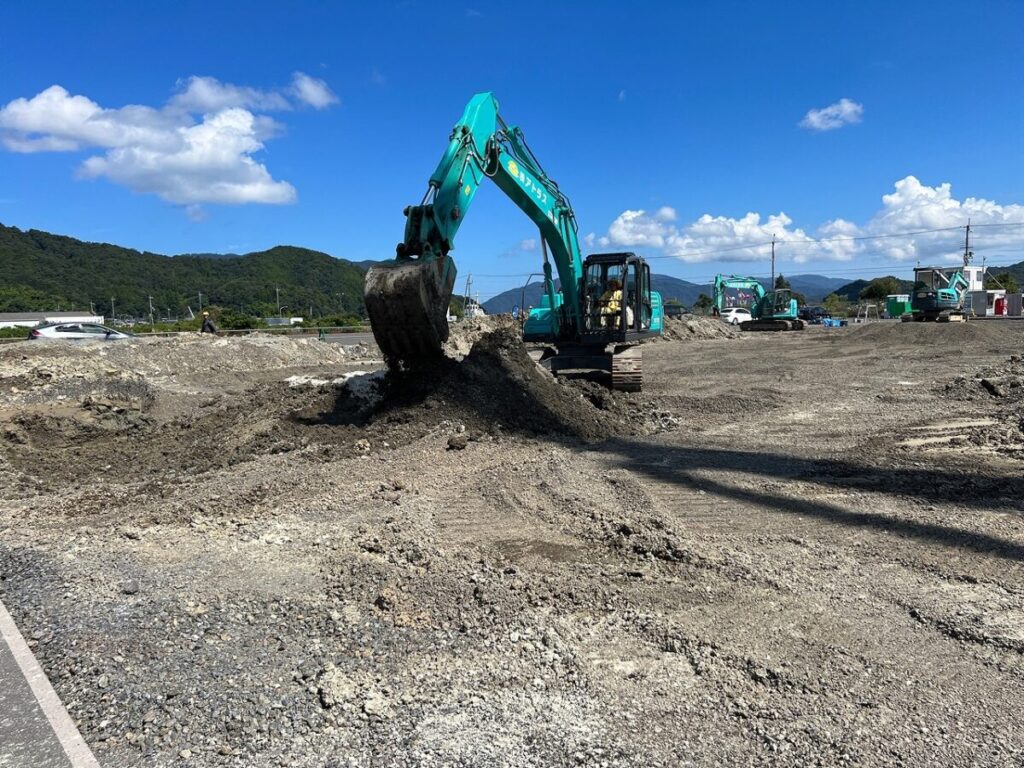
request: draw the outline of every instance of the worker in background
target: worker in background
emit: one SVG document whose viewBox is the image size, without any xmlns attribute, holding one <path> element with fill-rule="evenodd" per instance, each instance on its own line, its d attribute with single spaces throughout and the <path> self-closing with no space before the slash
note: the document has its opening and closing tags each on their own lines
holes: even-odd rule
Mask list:
<svg viewBox="0 0 1024 768">
<path fill-rule="evenodd" d="M 607 282 L 605 291 L 601 296 L 599 300 L 600 312 L 602 316 L 602 325 L 605 327 L 617 327 L 621 308 L 622 296 L 621 283 L 616 279 L 612 279 Z"/>
<path fill-rule="evenodd" d="M 219 335 L 217 330 L 212 320 L 208 311 L 203 311 L 203 322 L 199 333 L 208 333 L 214 335 Z"/>
</svg>

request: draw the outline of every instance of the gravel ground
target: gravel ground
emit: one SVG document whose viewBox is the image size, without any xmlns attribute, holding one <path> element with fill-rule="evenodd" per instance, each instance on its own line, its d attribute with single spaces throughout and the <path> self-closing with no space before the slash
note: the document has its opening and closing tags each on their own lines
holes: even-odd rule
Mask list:
<svg viewBox="0 0 1024 768">
<path fill-rule="evenodd" d="M 310 341 L 295 351 L 275 339 L 201 346 L 198 340 L 163 340 L 120 349 L 13 344 L 0 348 L 0 593 L 103 766 L 341 766 L 1018 765 L 1024 763 L 1024 522 L 1021 518 L 1024 468 L 1024 329 L 1012 323 L 897 324 L 738 337 L 700 320 L 644 347 L 645 393 L 616 396 L 587 381 L 553 382 L 532 366 L 506 328 L 485 325 L 448 345 L 457 357 L 413 382 L 357 373 L 378 368 L 365 349 L 352 354 Z"/>
</svg>

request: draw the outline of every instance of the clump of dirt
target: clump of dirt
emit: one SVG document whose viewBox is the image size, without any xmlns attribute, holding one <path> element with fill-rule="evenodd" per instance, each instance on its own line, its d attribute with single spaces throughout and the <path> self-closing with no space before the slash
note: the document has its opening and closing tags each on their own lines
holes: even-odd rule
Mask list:
<svg viewBox="0 0 1024 768">
<path fill-rule="evenodd" d="M 971 429 L 962 442 L 986 447 L 1000 453 L 1019 458 L 1024 458 L 1024 356 L 1012 354 L 1004 364 L 982 368 L 975 372 L 973 376 L 960 376 L 945 385 L 938 393 L 947 398 L 960 401 L 980 401 L 994 406 L 993 423 L 981 425 Z"/>
<path fill-rule="evenodd" d="M 995 399 L 1005 403 L 1014 403 L 1024 401 L 1024 355 L 1011 355 L 1005 364 L 983 368 L 975 372 L 973 376 L 959 376 L 943 385 L 939 393 L 947 398 L 959 400 L 988 400 Z"/>
<path fill-rule="evenodd" d="M 509 314 L 500 314 L 460 320 L 449 325 L 449 339 L 444 345 L 444 354 L 459 361 L 468 355 L 474 344 L 487 334 L 502 329 L 515 329 L 519 327 Z"/>
<path fill-rule="evenodd" d="M 670 340 L 679 341 L 702 340 L 722 338 L 730 339 L 737 338 L 742 335 L 741 331 L 717 318 L 694 315 L 689 315 L 679 318 L 666 317 L 664 323 L 663 338 Z"/>
</svg>

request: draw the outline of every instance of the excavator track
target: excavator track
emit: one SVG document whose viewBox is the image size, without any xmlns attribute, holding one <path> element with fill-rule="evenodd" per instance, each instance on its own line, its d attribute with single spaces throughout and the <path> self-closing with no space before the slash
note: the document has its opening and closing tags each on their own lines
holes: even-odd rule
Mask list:
<svg viewBox="0 0 1024 768">
<path fill-rule="evenodd" d="M 371 267 L 366 275 L 364 285 L 364 301 L 374 337 L 389 367 L 396 369 L 410 369 L 441 355 L 442 346 L 449 336 L 447 315 L 455 278 L 455 268 L 448 257 L 427 261 L 390 262 Z"/>
<path fill-rule="evenodd" d="M 643 382 L 642 351 L 639 347 L 632 346 L 624 348 L 618 348 L 612 353 L 611 370 L 611 388 L 620 391 L 641 391 Z"/>
</svg>

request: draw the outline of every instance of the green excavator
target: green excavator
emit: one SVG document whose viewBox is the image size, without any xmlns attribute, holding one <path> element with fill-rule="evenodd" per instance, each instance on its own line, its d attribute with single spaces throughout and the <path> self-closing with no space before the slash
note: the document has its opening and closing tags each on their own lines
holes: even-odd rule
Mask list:
<svg viewBox="0 0 1024 768">
<path fill-rule="evenodd" d="M 911 312 L 903 316 L 903 321 L 963 322 L 967 320 L 968 315 L 964 308 L 970 285 L 961 268 L 925 267 L 917 266 L 915 270 L 915 282 L 911 298 Z"/>
<path fill-rule="evenodd" d="M 742 305 L 750 309 L 752 319 L 739 324 L 742 331 L 782 331 L 803 330 L 806 326 L 798 316 L 798 302 L 793 296 L 791 290 L 778 288 L 771 291 L 766 290 L 760 281 L 753 277 L 729 276 L 718 274 L 715 279 L 713 292 L 715 312 L 719 314 L 725 309 L 730 291 L 734 291 L 747 299 Z"/>
<path fill-rule="evenodd" d="M 498 112 L 498 103 L 490 92 L 474 95 L 452 132 L 447 149 L 431 177 L 421 204 L 407 207 L 404 240 L 397 246 L 395 259 L 370 267 L 365 279 L 364 297 L 374 336 L 390 369 L 415 372 L 439 356 L 449 333 L 447 313 L 457 271 L 451 255 L 455 236 L 483 179 L 490 179 L 538 226 L 543 256 L 544 294 L 538 307 L 531 309 L 524 324 L 524 340 L 545 345 L 538 361 L 554 374 L 583 370 L 606 372 L 614 389 L 639 390 L 642 385 L 642 356 L 636 342 L 662 333 L 663 312 L 660 294 L 651 290 L 650 266 L 634 253 L 581 254 L 576 217 L 567 197 L 548 175 L 527 145 L 521 128 L 507 125 Z"/>
</svg>

